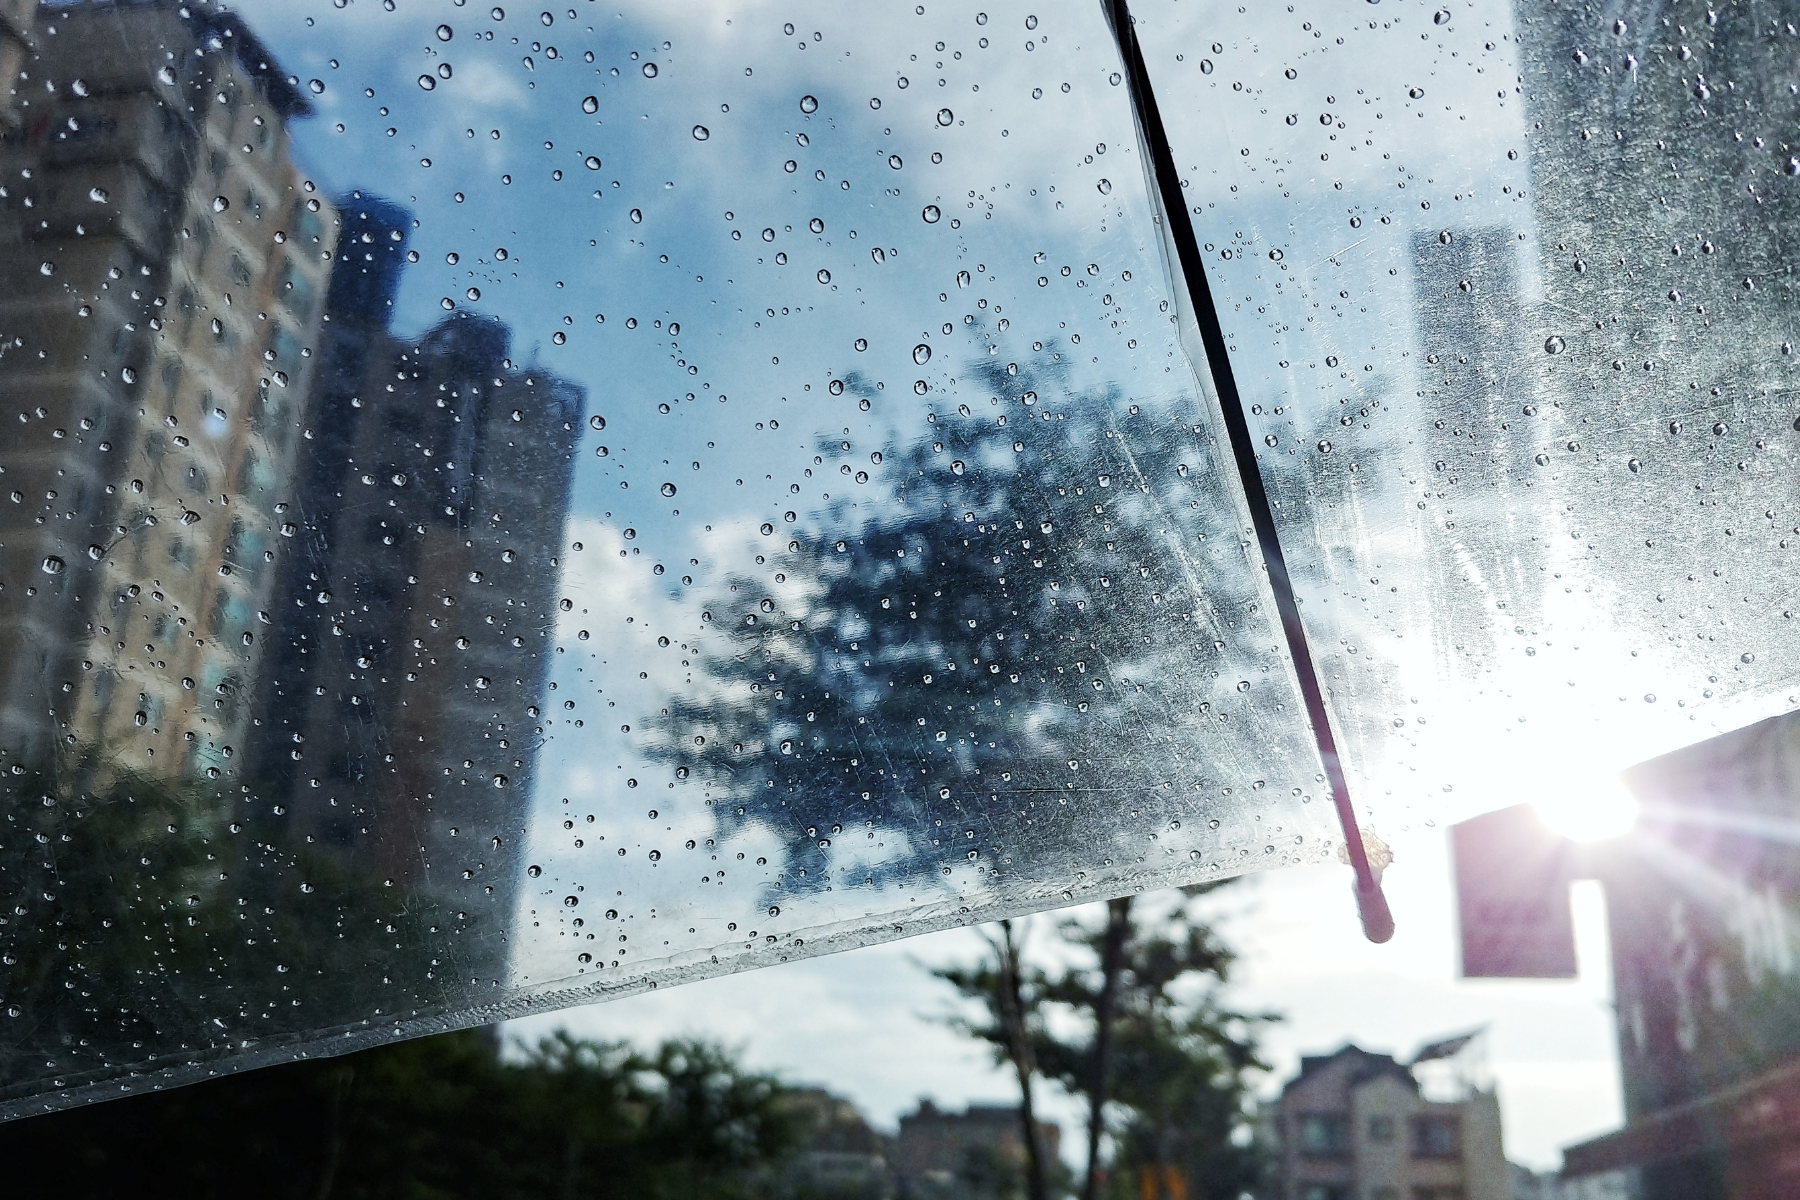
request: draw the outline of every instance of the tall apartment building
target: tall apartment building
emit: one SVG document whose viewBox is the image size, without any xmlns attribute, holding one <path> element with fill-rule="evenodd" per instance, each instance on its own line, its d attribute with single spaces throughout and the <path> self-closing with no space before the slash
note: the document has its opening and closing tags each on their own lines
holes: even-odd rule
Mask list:
<svg viewBox="0 0 1800 1200">
<path fill-rule="evenodd" d="M 1279 1168 L 1274 1194 L 1280 1200 L 1509 1200 L 1509 1173 L 1503 1154 L 1499 1105 L 1495 1092 L 1472 1087 L 1455 1103 L 1426 1100 L 1414 1073 L 1392 1057 L 1347 1045 L 1332 1055 L 1302 1057 L 1300 1074 L 1286 1085 L 1271 1114 Z"/>
<path fill-rule="evenodd" d="M 284 541 L 277 601 L 278 644 L 259 688 L 255 775 L 285 798 L 287 830 L 408 886 L 472 893 L 459 912 L 506 910 L 517 886 L 523 816 L 537 754 L 536 714 L 544 699 L 554 641 L 560 553 L 586 392 L 566 380 L 510 362 L 511 331 L 499 320 L 456 311 L 416 338 L 399 337 L 388 328 L 410 216 L 390 202 L 355 193 L 342 200 L 343 233 L 327 311 L 324 355 L 312 401 L 313 433 L 300 462 L 293 535 Z"/>
<path fill-rule="evenodd" d="M 20 73 L 35 45 L 33 31 L 38 0 L 0 0 L 0 130 L 9 130 L 17 126 L 20 117 L 16 102 Z"/>
<path fill-rule="evenodd" d="M 11 754 L 40 760 L 105 744 L 120 756 L 113 765 L 173 779 L 234 774 L 250 716 L 244 699 L 264 647 L 275 546 L 284 524 L 332 258 L 335 214 L 293 163 L 287 123 L 309 114 L 308 102 L 240 19 L 205 0 L 123 0 L 41 7 L 16 98 L 20 123 L 0 141 L 0 365 L 0 407 L 14 440 L 0 488 L 0 725 Z"/>
</svg>

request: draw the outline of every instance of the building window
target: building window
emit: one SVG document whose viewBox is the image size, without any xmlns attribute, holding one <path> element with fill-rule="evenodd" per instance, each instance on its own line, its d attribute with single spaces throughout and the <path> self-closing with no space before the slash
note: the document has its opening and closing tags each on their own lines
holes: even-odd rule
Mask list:
<svg viewBox="0 0 1800 1200">
<path fill-rule="evenodd" d="M 1344 1117 L 1335 1115 L 1311 1114 L 1299 1117 L 1299 1149 L 1301 1154 L 1312 1157 L 1341 1157 L 1348 1153 L 1347 1124 Z"/>
<path fill-rule="evenodd" d="M 1396 1125 L 1394 1117 L 1390 1115 L 1376 1115 L 1370 1117 L 1367 1123 L 1367 1136 L 1370 1141 L 1380 1143 L 1387 1143 L 1394 1140 L 1396 1129 Z"/>
<path fill-rule="evenodd" d="M 1415 1157 L 1428 1158 L 1460 1158 L 1460 1124 L 1454 1116 L 1419 1116 L 1412 1120 L 1412 1152 Z"/>
</svg>

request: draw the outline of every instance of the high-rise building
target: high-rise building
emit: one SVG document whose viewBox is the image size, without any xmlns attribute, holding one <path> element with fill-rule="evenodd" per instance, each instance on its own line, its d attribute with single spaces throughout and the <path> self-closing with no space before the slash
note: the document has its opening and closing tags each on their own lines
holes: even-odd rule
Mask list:
<svg viewBox="0 0 1800 1200">
<path fill-rule="evenodd" d="M 0 509 L 0 719 L 9 753 L 28 758 L 113 746 L 123 767 L 171 779 L 234 773 L 250 714 L 243 701 L 264 649 L 275 546 L 291 497 L 302 398 L 309 393 L 335 238 L 335 214 L 293 163 L 288 123 L 310 113 L 307 101 L 240 18 L 206 0 L 124 0 L 41 7 L 15 129 L 0 140 L 0 276 L 0 409 L 13 429 Z"/>
<path fill-rule="evenodd" d="M 585 393 L 565 380 L 509 361 L 510 330 L 497 319 L 456 312 L 412 342 L 386 329 L 393 279 L 379 266 L 339 284 L 358 264 L 344 261 L 333 281 L 328 344 L 314 404 L 317 428 L 299 470 L 305 481 L 280 587 L 280 643 L 259 700 L 257 776 L 289 799 L 285 816 L 313 839 L 408 885 L 476 889 L 490 907 L 510 901 L 537 741 L 533 723 L 544 697 L 554 637 L 561 542 Z M 398 245 L 405 214 L 369 197 L 344 200 L 346 256 L 363 246 Z M 491 816 L 479 837 L 464 838 L 440 817 L 454 794 L 462 823 L 484 808 Z M 471 806 L 468 788 L 481 789 L 492 800 Z"/>
</svg>

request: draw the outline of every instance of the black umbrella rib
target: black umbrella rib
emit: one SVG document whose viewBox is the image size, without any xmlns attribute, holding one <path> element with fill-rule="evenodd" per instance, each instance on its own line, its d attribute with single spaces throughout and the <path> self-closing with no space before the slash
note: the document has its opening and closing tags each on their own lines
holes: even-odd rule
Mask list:
<svg viewBox="0 0 1800 1200">
<path fill-rule="evenodd" d="M 1192 222 L 1180 186 L 1175 163 L 1126 0 L 1100 0 L 1117 41 L 1141 137 L 1150 155 L 1151 167 L 1194 312 L 1237 469 L 1287 643 L 1356 880 L 1356 895 L 1365 933 L 1371 941 L 1386 942 L 1393 934 L 1393 918 L 1372 868 L 1349 793 L 1324 698 L 1277 533 L 1271 503 L 1257 464 L 1256 452 Z"/>
</svg>

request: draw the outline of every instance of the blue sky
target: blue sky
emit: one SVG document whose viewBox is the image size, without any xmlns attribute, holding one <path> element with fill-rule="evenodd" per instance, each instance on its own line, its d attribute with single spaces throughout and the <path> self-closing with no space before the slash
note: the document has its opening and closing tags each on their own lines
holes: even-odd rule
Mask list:
<svg viewBox="0 0 1800 1200">
<path fill-rule="evenodd" d="M 639 741 L 625 731 L 685 683 L 709 590 L 734 571 L 769 576 L 762 522 L 816 536 L 878 518 L 886 480 L 870 458 L 932 438 L 931 418 L 962 405 L 1025 416 L 1017 397 L 991 397 L 960 382 L 972 359 L 1065 355 L 1072 388 L 1115 384 L 1125 401 L 1183 423 L 1202 410 L 1167 307 L 1172 297 L 1115 53 L 1096 6 L 1019 4 L 854 6 L 690 5 L 511 4 L 353 0 L 340 9 L 249 0 L 238 8 L 288 71 L 314 87 L 315 116 L 294 126 L 299 162 L 328 195 L 363 187 L 409 206 L 418 218 L 394 327 L 420 332 L 453 307 L 498 315 L 514 328 L 514 359 L 576 380 L 604 427 L 583 432 L 567 539 L 558 693 L 583 696 L 583 727 L 553 726 L 540 758 L 530 857 L 547 865 L 542 902 L 577 880 L 649 902 L 685 903 L 683 888 L 639 859 L 601 871 L 569 846 L 563 814 L 603 813 L 612 844 L 706 836 L 711 818 L 658 799 Z M 1319 363 L 1378 360 L 1395 395 L 1412 391 L 1410 239 L 1419 229 L 1528 222 L 1517 100 L 1498 95 L 1516 70 L 1501 5 L 1438 30 L 1427 5 L 1392 3 L 1369 9 L 1383 27 L 1342 53 L 1312 29 L 1194 19 L 1190 6 L 1139 5 L 1158 86 L 1193 103 L 1164 106 L 1201 235 L 1216 263 L 1240 380 L 1273 434 L 1292 437 L 1282 407 L 1338 404 Z M 1556 1145 L 1617 1117 L 1601 976 L 1556 986 L 1452 982 L 1446 876 L 1432 810 L 1389 809 L 1387 833 L 1419 839 L 1391 878 L 1403 935 L 1382 951 L 1359 942 L 1339 867 L 1302 868 L 1227 894 L 1230 926 L 1249 950 L 1241 999 L 1294 1013 L 1269 1039 L 1281 1066 L 1346 1038 L 1397 1051 L 1479 1020 L 1494 1021 L 1495 1065 L 1519 1157 L 1544 1164 Z M 936 992 L 907 957 L 967 954 L 971 936 L 956 931 L 546 1017 L 591 1032 L 647 1037 L 693 1029 L 743 1042 L 752 1061 L 843 1086 L 885 1124 L 923 1090 L 948 1100 L 1007 1095 L 1003 1079 L 916 1015 L 937 1008 Z M 571 971 L 566 945 L 522 919 L 514 971 L 534 982 Z M 711 915 L 750 909 L 759 891 L 746 880 Z M 804 602 L 804 580 L 770 581 L 770 593 Z M 739 849 L 774 851 L 773 834 L 753 828 Z M 868 486 L 843 482 L 839 461 L 871 471 Z M 825 515 L 846 487 L 856 501 L 846 518 Z M 852 447 L 815 463 L 822 438 Z M 705 952 L 704 936 L 670 953 Z"/>
</svg>

